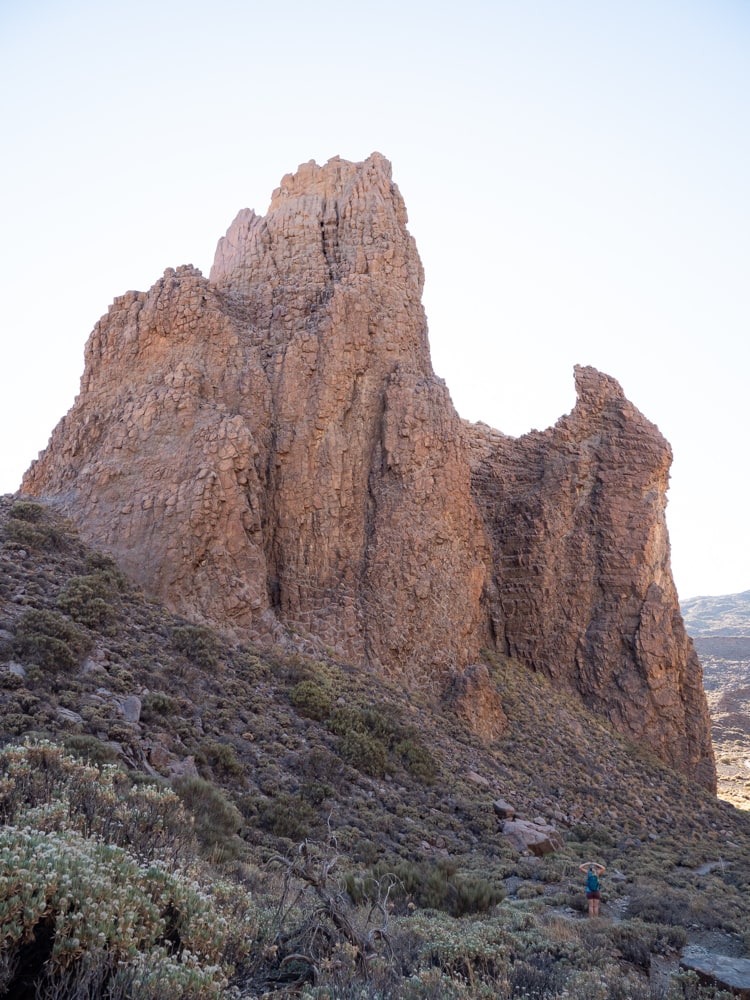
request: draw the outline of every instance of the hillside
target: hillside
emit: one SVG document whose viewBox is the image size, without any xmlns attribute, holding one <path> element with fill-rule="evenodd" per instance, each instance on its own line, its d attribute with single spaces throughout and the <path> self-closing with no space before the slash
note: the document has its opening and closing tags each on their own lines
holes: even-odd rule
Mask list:
<svg viewBox="0 0 750 1000">
<path fill-rule="evenodd" d="M 688 632 L 692 637 L 703 667 L 704 684 L 712 718 L 712 733 L 717 765 L 718 790 L 722 797 L 743 809 L 750 809 L 750 590 L 742 593 L 715 597 L 699 597 L 683 602 L 681 608 Z"/>
<path fill-rule="evenodd" d="M 410 690 L 332 655 L 285 653 L 277 647 L 233 642 L 164 610 L 129 583 L 112 560 L 87 547 L 59 513 L 27 498 L 0 499 L 0 693 L 4 741 L 54 739 L 71 752 L 116 769 L 92 783 L 45 751 L 29 773 L 17 751 L 4 750 L 0 796 L 6 824 L 2 855 L 18 863 L 21 824 L 37 838 L 25 863 L 38 880 L 39 839 L 56 833 L 59 858 L 95 856 L 94 832 L 118 843 L 127 883 L 156 899 L 147 863 L 165 866 L 151 948 L 122 960 L 133 997 L 261 996 L 304 979 L 308 997 L 558 997 L 694 997 L 689 974 L 677 975 L 678 952 L 687 942 L 740 959 L 750 949 L 750 815 L 720 801 L 584 708 L 579 698 L 498 653 L 486 653 L 474 674 L 491 710 L 484 727 L 480 701 L 467 696 L 465 677 L 446 692 Z M 29 997 L 61 912 L 48 875 L 36 898 L 35 950 L 0 905 L 7 941 L 2 975 L 10 996 Z M 110 923 L 100 932 L 109 945 L 60 948 L 68 964 L 54 981 L 55 997 L 73 997 L 75 977 L 101 975 L 98 995 L 118 995 L 107 955 L 118 955 Z M 556 851 L 539 857 L 517 848 L 501 831 L 502 799 L 525 820 L 554 827 Z M 607 865 L 602 921 L 586 921 L 578 863 L 593 856 Z M 39 804 L 34 775 L 46 774 L 47 805 Z M 3 869 L 4 893 L 14 892 L 11 867 Z M 106 899 L 119 893 L 105 880 Z M 159 969 L 146 980 L 136 969 Z M 66 914 L 78 906 L 69 892 Z M 374 957 L 361 961 L 366 942 Z M 201 890 L 189 907 L 186 893 Z"/>
</svg>

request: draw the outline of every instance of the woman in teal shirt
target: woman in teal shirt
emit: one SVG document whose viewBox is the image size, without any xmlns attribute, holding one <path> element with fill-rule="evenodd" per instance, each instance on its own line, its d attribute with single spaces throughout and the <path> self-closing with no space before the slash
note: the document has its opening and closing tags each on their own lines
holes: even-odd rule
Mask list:
<svg viewBox="0 0 750 1000">
<path fill-rule="evenodd" d="M 599 916 L 600 901 L 601 900 L 600 889 L 600 876 L 605 870 L 605 866 L 593 861 L 583 863 L 579 867 L 580 870 L 587 873 L 586 886 L 586 894 L 588 901 L 588 913 L 589 917 L 595 917 Z"/>
</svg>

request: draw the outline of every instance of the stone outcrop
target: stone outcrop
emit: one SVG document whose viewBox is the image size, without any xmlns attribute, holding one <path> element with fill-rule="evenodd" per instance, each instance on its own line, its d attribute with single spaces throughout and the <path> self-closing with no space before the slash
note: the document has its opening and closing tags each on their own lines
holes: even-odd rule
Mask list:
<svg viewBox="0 0 750 1000">
<path fill-rule="evenodd" d="M 530 821 L 515 818 L 507 820 L 501 824 L 501 833 L 519 853 L 529 853 L 540 858 L 563 848 L 563 839 L 555 827 L 541 820 Z"/>
<path fill-rule="evenodd" d="M 685 950 L 680 962 L 680 968 L 694 971 L 702 984 L 728 991 L 742 1000 L 750 1000 L 750 959 L 712 953 L 696 947 L 690 947 Z"/>
<path fill-rule="evenodd" d="M 577 406 L 550 430 L 514 439 L 458 418 L 445 385 L 432 371 L 421 299 L 423 272 L 388 161 L 375 153 L 364 163 L 307 164 L 282 180 L 265 217 L 243 209 L 219 243 L 209 280 L 190 266 L 167 271 L 150 291 L 119 297 L 89 337 L 80 395 L 23 481 L 23 491 L 53 499 L 78 523 L 85 538 L 114 554 L 129 574 L 173 609 L 239 636 L 312 643 L 419 685 L 452 686 L 463 707 L 473 684 L 485 703 L 477 718 L 484 739 L 502 732 L 502 707 L 478 675 L 455 681 L 489 646 L 557 679 L 618 727 L 711 787 L 715 778 L 699 664 L 683 629 L 671 576 L 664 510 L 670 452 L 660 433 L 624 397 L 617 382 L 589 368 L 576 369 Z"/>
</svg>

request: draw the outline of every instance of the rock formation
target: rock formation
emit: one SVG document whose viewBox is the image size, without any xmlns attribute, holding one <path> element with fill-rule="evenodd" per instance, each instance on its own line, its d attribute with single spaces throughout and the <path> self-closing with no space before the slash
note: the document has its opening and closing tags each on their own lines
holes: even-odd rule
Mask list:
<svg viewBox="0 0 750 1000">
<path fill-rule="evenodd" d="M 170 270 L 146 293 L 130 292 L 117 300 L 89 337 L 80 395 L 23 481 L 22 491 L 51 498 L 76 521 L 85 537 L 114 554 L 128 573 L 169 607 L 238 635 L 312 642 L 402 678 L 405 684 L 433 684 L 467 693 L 474 681 L 456 687 L 456 678 L 490 646 L 558 679 L 621 729 L 711 787 L 715 777 L 699 663 L 684 632 L 671 576 L 664 510 L 670 451 L 660 434 L 624 397 L 616 382 L 592 369 L 576 369 L 578 404 L 554 428 L 514 439 L 458 418 L 445 385 L 432 371 L 421 299 L 423 272 L 388 161 L 375 153 L 364 163 L 307 164 L 283 179 L 264 218 L 242 210 L 219 244 L 209 280 L 191 266 Z"/>
</svg>

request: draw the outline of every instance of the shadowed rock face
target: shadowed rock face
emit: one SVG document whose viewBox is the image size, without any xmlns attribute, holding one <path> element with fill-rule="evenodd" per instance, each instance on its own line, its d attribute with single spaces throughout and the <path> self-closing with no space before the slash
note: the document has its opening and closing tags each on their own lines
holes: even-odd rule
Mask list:
<svg viewBox="0 0 750 1000">
<path fill-rule="evenodd" d="M 699 662 L 684 632 L 670 571 L 664 509 L 670 451 L 657 429 L 626 401 L 617 382 L 591 369 L 576 369 L 578 404 L 550 430 L 514 439 L 458 418 L 445 385 L 432 371 L 421 299 L 423 272 L 388 161 L 375 153 L 364 163 L 307 164 L 283 179 L 264 218 L 242 210 L 219 245 L 209 281 L 191 266 L 170 270 L 146 293 L 128 293 L 117 300 L 89 337 L 80 395 L 23 481 L 23 491 L 52 498 L 78 523 L 84 536 L 114 554 L 132 577 L 172 608 L 242 636 L 311 641 L 400 677 L 408 684 L 444 683 L 476 661 L 481 647 L 495 647 L 558 679 L 619 728 L 708 785 L 715 781 Z"/>
</svg>

